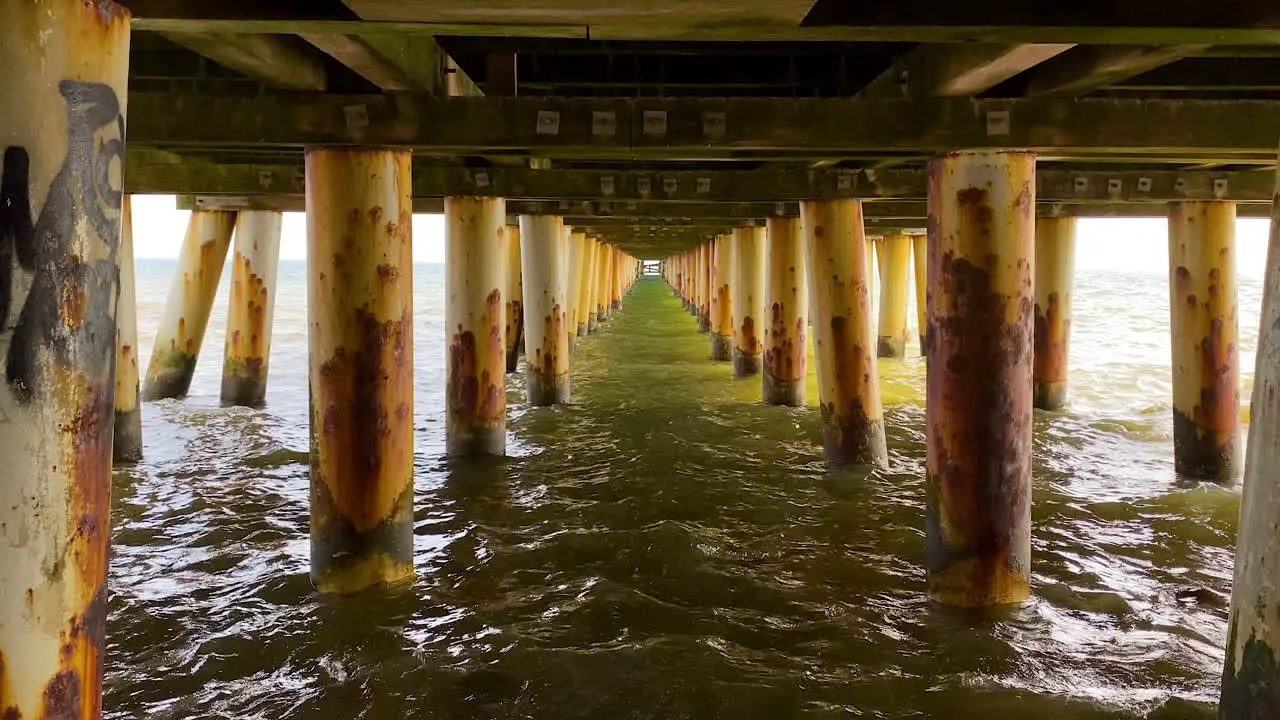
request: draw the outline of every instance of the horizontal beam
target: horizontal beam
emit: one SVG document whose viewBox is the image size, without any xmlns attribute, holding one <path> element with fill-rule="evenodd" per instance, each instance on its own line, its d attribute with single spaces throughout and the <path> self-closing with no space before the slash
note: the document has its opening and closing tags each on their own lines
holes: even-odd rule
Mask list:
<svg viewBox="0 0 1280 720">
<path fill-rule="evenodd" d="M 927 194 L 927 171 L 918 169 L 840 170 L 731 170 L 652 172 L 606 170 L 444 167 L 419 164 L 413 171 L 413 195 L 421 198 L 454 195 L 496 196 L 512 199 L 569 201 L 762 202 L 768 203 L 843 197 L 868 198 L 924 198 Z M 1271 200 L 1275 182 L 1270 171 L 1078 171 L 1042 169 L 1037 172 L 1037 196 L 1040 200 L 1107 203 L 1215 199 L 1265 203 Z M 222 164 L 132 148 L 127 159 L 125 184 L 128 192 L 141 194 L 266 195 L 303 194 L 302 164 Z"/>
</svg>

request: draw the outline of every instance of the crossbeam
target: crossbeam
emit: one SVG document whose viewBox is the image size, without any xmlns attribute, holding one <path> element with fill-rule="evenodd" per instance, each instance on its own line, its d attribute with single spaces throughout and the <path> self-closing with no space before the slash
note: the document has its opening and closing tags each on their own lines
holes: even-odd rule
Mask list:
<svg viewBox="0 0 1280 720">
<path fill-rule="evenodd" d="M 934 98 L 897 100 L 754 98 L 684 99 L 609 99 L 541 97 L 440 99 L 421 94 L 345 95 L 300 92 L 245 96 L 131 92 L 128 140 L 138 145 L 268 148 L 370 145 L 412 148 L 424 155 L 535 153 L 550 157 L 689 159 L 786 156 L 826 159 L 850 152 L 913 152 L 927 154 L 974 148 L 1017 148 L 1031 151 L 1148 154 L 1197 152 L 1230 161 L 1234 156 L 1263 156 L 1274 153 L 1276 127 L 1280 127 L 1280 101 L 1101 98 L 970 99 Z"/>
</svg>

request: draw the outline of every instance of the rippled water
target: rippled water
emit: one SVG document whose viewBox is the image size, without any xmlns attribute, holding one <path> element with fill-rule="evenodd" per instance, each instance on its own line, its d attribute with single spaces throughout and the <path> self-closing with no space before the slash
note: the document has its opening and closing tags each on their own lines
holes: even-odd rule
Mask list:
<svg viewBox="0 0 1280 720">
<path fill-rule="evenodd" d="M 222 299 L 189 400 L 145 406 L 146 461 L 116 474 L 106 703 L 109 718 L 190 718 L 1212 718 L 1222 657 L 1239 492 L 1176 482 L 1172 467 L 1166 276 L 1082 272 L 1077 279 L 1071 411 L 1035 418 L 1034 601 L 986 619 L 933 607 L 923 599 L 923 362 L 882 362 L 892 468 L 869 475 L 825 466 L 817 412 L 760 406 L 758 382 L 735 382 L 727 365 L 708 361 L 709 341 L 659 280 L 642 281 L 603 333 L 583 343 L 575 359 L 572 407 L 529 408 L 518 375 L 509 384 L 509 459 L 447 461 L 444 450 L 443 269 L 416 267 L 416 582 L 408 589 L 343 599 L 318 597 L 309 586 L 305 273 L 302 263 L 283 263 L 267 410 L 218 408 Z M 173 264 L 144 260 L 138 273 L 143 348 L 150 347 Z M 1261 293 L 1256 277 L 1241 278 L 1241 359 L 1250 375 Z"/>
</svg>

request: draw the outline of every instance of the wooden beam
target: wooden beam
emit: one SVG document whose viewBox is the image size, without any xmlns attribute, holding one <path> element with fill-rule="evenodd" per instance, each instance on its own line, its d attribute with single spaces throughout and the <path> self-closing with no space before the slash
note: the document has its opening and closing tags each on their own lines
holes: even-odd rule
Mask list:
<svg viewBox="0 0 1280 720">
<path fill-rule="evenodd" d="M 164 34 L 170 40 L 231 69 L 235 70 L 268 86 L 287 90 L 322 91 L 326 88 L 326 73 L 319 57 L 304 43 L 294 37 L 244 34 L 185 32 L 169 32 Z"/>
<path fill-rule="evenodd" d="M 419 164 L 413 172 L 414 197 L 439 197 L 462 194 L 563 202 L 568 210 L 574 202 L 598 201 L 624 208 L 646 202 L 687 203 L 773 203 L 841 197 L 880 198 L 925 198 L 928 174 L 923 169 L 851 170 L 742 170 L 655 172 L 566 169 L 530 169 L 514 167 L 474 169 Z M 1087 203 L 1157 202 L 1218 199 L 1260 203 L 1270 202 L 1274 188 L 1270 173 L 1259 171 L 1073 171 L 1044 168 L 1037 172 L 1037 197 L 1042 200 Z M 145 194 L 272 195 L 300 195 L 304 192 L 301 161 L 295 164 L 219 164 L 131 147 L 127 155 L 125 185 L 128 192 Z"/>
<path fill-rule="evenodd" d="M 1032 70 L 1027 80 L 1026 96 L 1031 97 L 1050 95 L 1077 95 L 1114 84 L 1184 58 L 1194 56 L 1208 49 L 1209 45 L 1178 45 L 1174 46 L 1080 46 Z"/>
<path fill-rule="evenodd" d="M 436 96 L 443 95 L 443 61 L 438 47 L 432 38 L 401 36 L 364 36 L 333 33 L 307 33 L 300 36 L 305 40 L 383 90 L 392 91 L 421 91 Z"/>
<path fill-rule="evenodd" d="M 425 95 L 348 95 L 293 93 L 239 97 L 202 94 L 130 92 L 129 142 L 137 144 L 272 147 L 379 145 L 415 148 L 425 154 L 448 155 L 527 153 L 564 158 L 665 158 L 766 157 L 778 153 L 822 159 L 858 151 L 936 153 L 962 148 L 1018 148 L 1036 151 L 1148 154 L 1199 152 L 1230 160 L 1233 154 L 1269 155 L 1274 153 L 1275 128 L 1280 127 L 1280 100 L 1190 100 L 1093 98 L 872 100 L 753 98 L 623 100 L 555 97 L 438 99 Z"/>
<path fill-rule="evenodd" d="M 1060 54 L 1071 48 L 1072 44 L 1003 44 L 976 43 L 959 45 L 922 44 L 898 59 L 860 92 L 859 96 L 867 98 L 902 98 L 955 97 L 976 95 L 1028 69 Z"/>
</svg>

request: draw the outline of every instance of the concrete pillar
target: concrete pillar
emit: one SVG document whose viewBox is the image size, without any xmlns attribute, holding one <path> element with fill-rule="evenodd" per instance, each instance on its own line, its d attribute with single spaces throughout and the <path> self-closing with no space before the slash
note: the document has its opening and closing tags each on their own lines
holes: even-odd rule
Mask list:
<svg viewBox="0 0 1280 720">
<path fill-rule="evenodd" d="M 809 309 L 809 297 L 800 224 L 797 218 L 772 217 L 767 221 L 765 307 L 770 321 L 764 326 L 763 403 L 801 407 L 805 404 L 806 342 Z"/>
<path fill-rule="evenodd" d="M 1274 469 L 1280 466 L 1280 176 L 1279 172 L 1272 208 L 1268 258 L 1266 267 L 1248 441 L 1247 445 L 1227 645 L 1219 714 L 1224 720 L 1245 720 L 1280 717 L 1280 596 L 1274 591 L 1280 584 L 1280 475 Z"/>
<path fill-rule="evenodd" d="M 137 306 L 136 293 L 136 267 L 134 261 L 130 196 L 125 195 L 123 199 L 120 223 L 121 227 L 119 252 L 120 286 L 116 312 L 117 338 L 116 342 L 115 409 L 113 460 L 116 464 L 136 462 L 141 459 L 143 447 L 141 406 L 139 401 L 140 381 L 138 354 Z"/>
<path fill-rule="evenodd" d="M 927 259 L 928 247 L 927 236 L 919 235 L 912 236 L 915 290 L 916 296 L 919 345 L 921 356 L 926 355 L 927 323 Z"/>
<path fill-rule="evenodd" d="M 564 236 L 562 217 L 546 215 L 522 215 L 520 219 L 520 234 L 524 300 L 523 307 L 525 332 L 527 393 L 530 404 L 542 406 L 569 402 L 571 392 L 567 295 L 569 243 Z"/>
<path fill-rule="evenodd" d="M 143 386 L 143 398 L 147 401 L 183 397 L 188 393 L 228 251 L 236 218 L 235 212 L 197 210 L 191 213 L 176 272 L 172 281 Z"/>
<path fill-rule="evenodd" d="M 949 605 L 983 606 L 1023 602 L 1030 595 L 1031 432 L 1032 428 L 1032 292 L 1034 237 L 1035 156 L 1029 153 L 978 151 L 953 153 L 934 160 L 929 169 L 929 360 L 927 370 L 926 566 L 930 599 Z"/>
<path fill-rule="evenodd" d="M 518 368 L 519 354 L 522 346 L 525 328 L 523 306 L 522 263 L 521 255 L 522 247 L 520 225 L 508 225 L 506 229 L 506 285 L 504 289 L 504 334 L 506 350 L 506 371 L 513 374 Z"/>
<path fill-rule="evenodd" d="M 711 344 L 711 359 L 718 361 L 731 361 L 733 356 L 733 311 L 731 285 L 732 259 L 732 237 L 728 235 L 720 235 L 712 243 L 712 280 L 710 308 L 712 337 Z"/>
<path fill-rule="evenodd" d="M 612 309 L 616 310 L 620 308 L 623 291 L 623 280 L 625 256 L 623 252 L 614 245 L 612 248 L 612 261 L 610 279 Z"/>
<path fill-rule="evenodd" d="M 574 232 L 571 236 L 577 250 L 579 262 L 576 270 L 577 304 L 577 336 L 582 337 L 589 333 L 594 326 L 595 311 L 593 294 L 594 278 L 594 242 L 582 233 Z"/>
<path fill-rule="evenodd" d="M 1238 478 L 1240 470 L 1240 420 L 1237 297 L 1235 266 L 1235 203 L 1216 201 L 1170 203 L 1169 208 L 1169 237 L 1173 386 L 1174 447 L 1176 472 L 1181 476 L 1222 481 Z"/>
<path fill-rule="evenodd" d="M 710 332 L 711 328 L 710 302 L 712 278 L 711 257 L 712 242 L 705 242 L 697 245 L 696 252 L 698 267 L 696 275 L 698 295 L 698 326 L 699 332 Z"/>
<path fill-rule="evenodd" d="M 741 227 L 733 229 L 733 267 L 732 282 L 734 321 L 734 377 L 743 378 L 761 373 L 763 356 L 764 286 L 765 251 L 765 229 L 761 227 Z"/>
<path fill-rule="evenodd" d="M 311 469 L 311 581 L 319 592 L 343 594 L 407 580 L 413 577 L 413 477 L 414 419 L 413 404 L 412 221 L 410 152 L 389 150 L 308 148 L 305 154 L 308 255 Z"/>
<path fill-rule="evenodd" d="M 0 195 L 0 321 L 6 340 L 0 383 L 0 614 L 0 718 L 99 718 L 105 644 L 114 400 L 114 368 L 124 150 L 124 126 L 130 19 L 127 10 L 104 0 L 27 0 L 0 2 Z"/>
<path fill-rule="evenodd" d="M 1038 218 L 1035 229 L 1034 336 L 1033 368 L 1034 386 L 1034 407 L 1056 411 L 1065 405 L 1067 396 L 1069 348 L 1076 234 L 1076 218 L 1072 217 Z"/>
<path fill-rule="evenodd" d="M 882 466 L 887 464 L 887 451 L 876 360 L 871 348 L 872 339 L 869 278 L 875 274 L 864 233 L 862 207 L 858 201 L 844 199 L 801 202 L 805 262 L 809 287 L 820 403 L 823 421 L 825 454 L 832 462 Z"/>
<path fill-rule="evenodd" d="M 595 299 L 597 322 L 601 323 L 611 318 L 611 304 L 609 298 L 609 281 L 612 262 L 611 246 L 601 241 L 596 243 L 596 250 L 597 256 L 596 267 Z"/>
<path fill-rule="evenodd" d="M 229 302 L 221 391 L 222 404 L 261 407 L 265 402 L 272 331 L 282 220 L 282 213 L 269 211 L 243 211 L 238 214 L 235 232 L 235 249 L 232 265 L 233 274 Z"/>
<path fill-rule="evenodd" d="M 506 402 L 504 320 L 502 293 L 506 285 L 505 204 L 502 198 L 450 197 L 445 200 L 446 228 L 446 323 L 449 348 L 448 361 L 446 450 L 449 455 L 504 455 L 506 435 L 505 416 Z"/>
<path fill-rule="evenodd" d="M 881 285 L 877 347 L 877 356 L 883 358 L 904 358 L 908 334 L 907 312 L 910 277 L 910 265 L 912 253 L 912 242 L 909 236 L 901 234 L 887 235 L 879 242 L 881 274 Z"/>
</svg>

